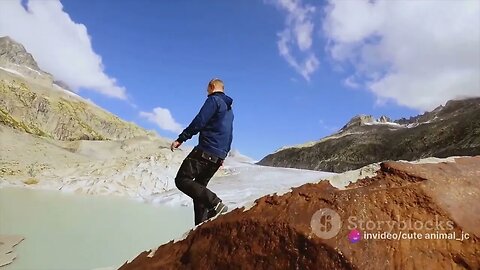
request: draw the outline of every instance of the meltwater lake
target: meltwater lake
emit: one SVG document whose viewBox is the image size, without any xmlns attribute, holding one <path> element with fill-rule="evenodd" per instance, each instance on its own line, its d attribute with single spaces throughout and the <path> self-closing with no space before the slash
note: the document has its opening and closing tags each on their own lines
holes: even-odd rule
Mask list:
<svg viewBox="0 0 480 270">
<path fill-rule="evenodd" d="M 12 264 L 0 268 L 2 270 L 80 269 L 111 268 L 115 269 L 126 261 L 132 259 L 141 252 L 156 247 L 173 239 L 179 238 L 194 226 L 193 221 L 193 209 L 189 207 L 176 207 L 152 205 L 122 197 L 107 196 L 80 195 L 54 191 L 38 190 L 8 187 L 0 189 L 0 234 L 10 234 L 21 235 L 26 238 L 14 248 L 17 257 Z"/>
</svg>

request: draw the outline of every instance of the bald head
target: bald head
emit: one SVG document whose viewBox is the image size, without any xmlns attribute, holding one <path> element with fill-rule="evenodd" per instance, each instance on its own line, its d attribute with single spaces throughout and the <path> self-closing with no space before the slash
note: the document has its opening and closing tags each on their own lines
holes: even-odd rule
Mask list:
<svg viewBox="0 0 480 270">
<path fill-rule="evenodd" d="M 224 92 L 224 85 L 223 81 L 217 78 L 215 78 L 211 80 L 210 81 L 208 84 L 207 91 L 209 95 L 215 92 Z"/>
</svg>

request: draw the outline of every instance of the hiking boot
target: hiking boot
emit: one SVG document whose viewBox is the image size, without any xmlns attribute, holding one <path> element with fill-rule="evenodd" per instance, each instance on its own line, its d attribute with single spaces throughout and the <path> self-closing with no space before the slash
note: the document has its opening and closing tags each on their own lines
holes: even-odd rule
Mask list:
<svg viewBox="0 0 480 270">
<path fill-rule="evenodd" d="M 218 215 L 219 215 L 224 213 L 228 211 L 228 207 L 220 201 L 213 209 L 213 210 L 217 216 Z"/>
</svg>

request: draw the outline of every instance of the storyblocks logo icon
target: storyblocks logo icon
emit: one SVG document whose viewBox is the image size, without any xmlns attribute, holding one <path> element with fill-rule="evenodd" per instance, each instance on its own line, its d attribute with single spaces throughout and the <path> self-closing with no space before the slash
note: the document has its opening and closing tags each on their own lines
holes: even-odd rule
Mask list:
<svg viewBox="0 0 480 270">
<path fill-rule="evenodd" d="M 338 213 L 332 209 L 326 208 L 322 208 L 314 213 L 311 219 L 311 227 L 313 232 L 319 237 L 323 239 L 329 239 L 335 237 L 339 232 L 342 225 L 341 219 Z"/>
</svg>

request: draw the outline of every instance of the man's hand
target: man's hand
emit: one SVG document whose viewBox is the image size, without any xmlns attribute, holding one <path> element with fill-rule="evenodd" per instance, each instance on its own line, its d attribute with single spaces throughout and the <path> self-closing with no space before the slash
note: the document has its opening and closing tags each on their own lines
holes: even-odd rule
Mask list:
<svg viewBox="0 0 480 270">
<path fill-rule="evenodd" d="M 171 146 L 171 150 L 173 153 L 174 149 L 177 149 L 182 143 L 177 141 L 173 141 L 175 142 L 172 142 Z"/>
</svg>

